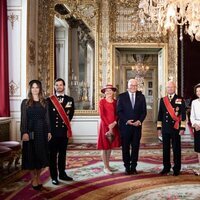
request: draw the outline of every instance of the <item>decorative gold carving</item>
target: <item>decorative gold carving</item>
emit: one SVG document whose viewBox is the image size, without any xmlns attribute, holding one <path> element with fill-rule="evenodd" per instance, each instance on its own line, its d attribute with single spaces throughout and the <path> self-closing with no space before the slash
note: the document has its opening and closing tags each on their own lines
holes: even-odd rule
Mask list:
<svg viewBox="0 0 200 200">
<path fill-rule="evenodd" d="M 14 14 L 15 13 L 11 13 L 11 15 L 8 15 L 8 19 L 11 23 L 12 31 L 14 27 L 14 22 L 18 20 L 19 18 L 19 16 Z"/>
<path fill-rule="evenodd" d="M 177 71 L 178 67 L 177 63 L 178 51 L 177 52 L 178 48 L 177 46 L 178 36 L 177 31 L 176 31 L 172 33 L 170 31 L 169 36 L 169 44 L 168 42 L 169 46 L 168 59 L 168 65 L 169 69 L 168 74 L 169 74 L 168 79 L 177 82 Z"/>
<path fill-rule="evenodd" d="M 102 66 L 104 77 L 103 75 L 102 85 L 104 85 L 108 83 L 111 83 L 112 79 L 112 77 L 110 73 L 111 72 L 110 67 L 110 62 L 109 45 L 109 5 L 108 7 L 109 3 L 108 0 L 104 0 L 106 1 L 102 1 L 102 28 L 103 26 L 102 33 L 102 50 L 101 48 L 102 54 Z"/>
<path fill-rule="evenodd" d="M 36 63 L 36 51 L 35 47 L 36 49 L 35 42 L 32 38 L 30 41 L 29 39 L 29 62 L 31 65 L 35 65 Z"/>
<path fill-rule="evenodd" d="M 38 70 L 38 79 L 42 81 L 43 85 L 43 89 L 48 97 L 53 92 L 53 88 L 54 70 L 53 65 L 54 59 L 53 55 L 54 49 L 53 40 L 54 28 L 53 24 L 54 18 L 54 0 L 42 0 L 44 1 L 39 1 L 38 9 L 38 17 L 39 21 L 38 26 L 38 64 L 37 62 Z"/>
<path fill-rule="evenodd" d="M 60 14 L 56 13 L 56 16 L 63 19 L 67 19 L 72 17 L 72 16 L 77 19 L 82 19 L 90 29 L 91 30 L 92 30 L 93 35 L 95 35 L 96 29 L 96 17 L 98 10 L 98 1 L 96 0 L 84 0 L 80 1 L 70 0 L 55 0 L 55 4 L 63 4 L 67 7 L 70 12 L 69 14 L 60 16 Z"/>
<path fill-rule="evenodd" d="M 19 88 L 19 87 L 12 79 L 9 84 L 9 94 L 12 98 L 13 97 Z"/>
</svg>

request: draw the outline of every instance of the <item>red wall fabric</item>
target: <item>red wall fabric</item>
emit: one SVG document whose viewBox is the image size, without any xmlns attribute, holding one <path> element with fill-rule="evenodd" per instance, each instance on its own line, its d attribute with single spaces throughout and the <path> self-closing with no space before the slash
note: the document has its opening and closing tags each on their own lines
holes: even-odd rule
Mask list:
<svg viewBox="0 0 200 200">
<path fill-rule="evenodd" d="M 7 4 L 6 0 L 0 0 L 0 117 L 6 117 L 10 116 L 10 111 L 9 92 L 9 83 L 8 64 L 8 40 L 7 21 Z"/>
</svg>

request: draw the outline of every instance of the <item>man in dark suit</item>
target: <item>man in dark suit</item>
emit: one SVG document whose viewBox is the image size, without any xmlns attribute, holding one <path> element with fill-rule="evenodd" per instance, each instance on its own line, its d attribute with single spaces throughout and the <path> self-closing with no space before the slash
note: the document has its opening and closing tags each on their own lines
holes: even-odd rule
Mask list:
<svg viewBox="0 0 200 200">
<path fill-rule="evenodd" d="M 50 172 L 52 180 L 53 185 L 58 185 L 59 183 L 57 178 L 58 176 L 58 172 L 56 171 L 59 171 L 59 179 L 69 181 L 73 180 L 72 178 L 68 176 L 65 172 L 66 158 L 66 151 L 67 149 L 69 128 L 61 116 L 60 113 L 55 105 L 57 105 L 52 102 L 51 98 L 52 97 L 48 98 L 49 106 L 49 111 L 51 128 L 52 138 L 50 142 L 49 141 L 50 161 Z M 57 103 L 61 105 L 63 109 L 65 116 L 67 115 L 69 120 L 71 121 L 73 117 L 74 113 L 74 102 L 73 98 L 64 94 L 65 86 L 65 82 L 63 79 L 59 78 L 55 80 L 54 89 L 55 87 L 55 94 Z M 57 168 L 58 165 L 58 170 Z"/>
<path fill-rule="evenodd" d="M 164 167 L 162 171 L 159 173 L 162 175 L 169 173 L 171 168 L 170 155 L 170 142 L 172 139 L 172 143 L 174 162 L 173 171 L 174 171 L 173 175 L 177 177 L 180 173 L 181 167 L 181 142 L 180 135 L 183 135 L 184 133 L 185 128 L 186 112 L 184 100 L 182 98 L 175 94 L 176 86 L 176 85 L 173 81 L 169 81 L 167 84 L 167 96 L 161 98 L 160 102 L 157 125 L 158 135 L 159 136 L 163 135 L 162 136 L 163 142 L 163 163 Z"/>
<path fill-rule="evenodd" d="M 137 90 L 138 86 L 138 83 L 136 79 L 130 79 L 128 82 L 128 91 L 123 93 L 119 95 L 117 103 L 117 112 L 119 119 L 119 128 L 121 137 L 122 145 L 122 152 L 123 160 L 125 168 L 125 174 L 137 174 L 137 170 L 136 169 L 138 158 L 140 142 L 141 137 L 142 123 L 144 120 L 146 116 L 147 111 L 146 110 L 146 101 L 144 96 L 141 92 Z M 130 144 L 132 148 L 130 154 Z"/>
</svg>

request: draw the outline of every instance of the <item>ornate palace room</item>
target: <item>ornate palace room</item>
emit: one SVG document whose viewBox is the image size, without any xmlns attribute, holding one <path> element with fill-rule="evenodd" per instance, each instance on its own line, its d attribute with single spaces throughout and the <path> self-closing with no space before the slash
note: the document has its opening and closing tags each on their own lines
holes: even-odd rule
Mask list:
<svg viewBox="0 0 200 200">
<path fill-rule="evenodd" d="M 200 103 L 197 109 L 194 104 L 200 102 L 200 27 L 200 0 L 15 0 L 0 0 L 0 185 L 0 199 L 19 200 L 28 199 L 39 200 L 46 199 L 113 200 L 200 200 L 200 195 L 200 138 Z M 52 144 L 56 136 L 54 128 L 59 126 L 65 130 L 64 140 L 59 136 L 58 149 L 61 143 L 65 146 L 64 153 L 63 175 L 61 175 L 61 150 L 57 151 L 54 162 Z M 34 157 L 37 153 L 43 155 L 40 167 L 30 167 L 27 163 L 31 152 Z M 71 99 L 65 106 L 63 100 L 59 100 L 59 95 Z M 39 166 L 39 156 L 32 159 L 34 166 Z M 53 175 L 54 165 L 58 162 L 57 176 Z M 37 141 L 37 136 L 44 138 L 44 143 Z M 127 103 L 123 98 L 125 94 L 129 95 Z M 173 122 L 172 131 L 166 131 L 171 125 Z M 114 117 L 112 121 L 106 122 L 110 116 Z M 133 118 L 126 118 L 128 111 Z M 175 103 L 169 98 L 172 93 Z M 103 145 L 108 144 L 108 148 L 99 144 L 103 141 Z M 51 118 L 57 112 L 56 119 Z M 139 117 L 144 111 L 144 118 Z"/>
</svg>

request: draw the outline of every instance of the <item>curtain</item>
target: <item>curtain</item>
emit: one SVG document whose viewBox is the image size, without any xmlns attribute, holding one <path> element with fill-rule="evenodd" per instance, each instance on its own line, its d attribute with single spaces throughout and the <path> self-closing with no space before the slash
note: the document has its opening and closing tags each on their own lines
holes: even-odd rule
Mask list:
<svg viewBox="0 0 200 200">
<path fill-rule="evenodd" d="M 6 117 L 10 116 L 9 94 L 9 83 L 8 64 L 8 40 L 7 21 L 7 4 L 6 0 L 0 0 L 0 117 Z"/>
<path fill-rule="evenodd" d="M 193 99 L 194 97 L 194 92 L 193 87 L 198 83 L 200 83 L 200 52 L 200 42 L 195 40 L 191 41 L 189 36 L 185 34 L 183 34 L 183 41 L 182 46 L 180 39 L 178 42 L 178 84 L 179 94 L 181 94 L 181 89 L 183 92 L 183 97 L 186 99 Z M 181 65 L 181 59 L 183 63 L 183 69 L 182 69 Z M 181 75 L 181 70 L 184 70 L 183 71 L 182 76 Z"/>
</svg>

